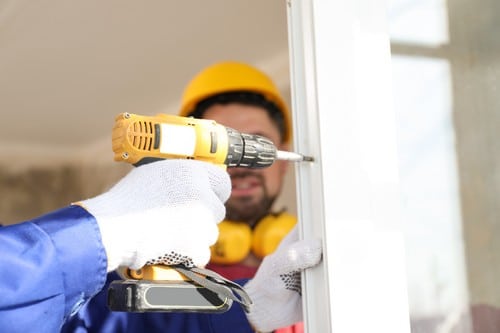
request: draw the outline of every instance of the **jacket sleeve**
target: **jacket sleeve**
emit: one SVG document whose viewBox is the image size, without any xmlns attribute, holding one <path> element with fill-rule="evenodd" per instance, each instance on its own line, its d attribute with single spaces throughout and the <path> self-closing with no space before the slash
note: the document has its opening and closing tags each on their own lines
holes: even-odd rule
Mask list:
<svg viewBox="0 0 500 333">
<path fill-rule="evenodd" d="M 1 255 L 0 272 L 0 327 L 7 332 L 58 332 L 66 319 L 73 313 L 77 312 L 82 305 L 102 288 L 105 282 L 107 262 L 105 251 L 102 245 L 98 226 L 93 216 L 79 206 L 70 206 L 30 221 L 0 228 L 0 251 Z"/>
</svg>

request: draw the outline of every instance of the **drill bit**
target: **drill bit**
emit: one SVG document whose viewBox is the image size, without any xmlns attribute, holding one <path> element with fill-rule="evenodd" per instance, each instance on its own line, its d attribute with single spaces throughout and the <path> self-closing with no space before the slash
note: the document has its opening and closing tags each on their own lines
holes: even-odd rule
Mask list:
<svg viewBox="0 0 500 333">
<path fill-rule="evenodd" d="M 276 160 L 283 160 L 296 162 L 309 161 L 314 161 L 314 158 L 309 156 L 305 156 L 303 155 L 298 153 L 285 151 L 277 150 Z"/>
</svg>

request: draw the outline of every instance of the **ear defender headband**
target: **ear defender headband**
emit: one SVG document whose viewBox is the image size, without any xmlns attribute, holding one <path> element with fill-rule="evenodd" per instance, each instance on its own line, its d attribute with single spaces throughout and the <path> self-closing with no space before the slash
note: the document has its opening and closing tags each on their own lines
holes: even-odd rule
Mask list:
<svg viewBox="0 0 500 333">
<path fill-rule="evenodd" d="M 283 213 L 267 215 L 259 222 L 253 231 L 246 223 L 229 221 L 225 220 L 218 224 L 219 230 L 219 237 L 217 241 L 211 248 L 211 262 L 217 264 L 233 264 L 241 261 L 248 255 L 250 251 L 258 257 L 262 258 L 274 252 L 281 241 L 290 231 L 296 225 L 296 218 L 288 213 L 282 212 Z"/>
</svg>

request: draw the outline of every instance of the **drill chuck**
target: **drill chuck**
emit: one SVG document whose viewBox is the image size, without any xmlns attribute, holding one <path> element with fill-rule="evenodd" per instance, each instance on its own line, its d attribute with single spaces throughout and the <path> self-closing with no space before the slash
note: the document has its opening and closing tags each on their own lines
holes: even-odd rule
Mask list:
<svg viewBox="0 0 500 333">
<path fill-rule="evenodd" d="M 227 157 L 224 164 L 230 167 L 264 168 L 272 165 L 276 158 L 277 152 L 276 148 L 272 142 L 263 136 L 241 133 L 231 128 L 226 127 L 228 136 L 229 146 Z"/>
</svg>

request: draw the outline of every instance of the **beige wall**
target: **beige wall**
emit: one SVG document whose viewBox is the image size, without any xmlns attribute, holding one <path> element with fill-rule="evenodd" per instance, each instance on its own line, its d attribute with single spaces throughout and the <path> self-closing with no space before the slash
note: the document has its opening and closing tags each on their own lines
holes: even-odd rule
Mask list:
<svg viewBox="0 0 500 333">
<path fill-rule="evenodd" d="M 72 202 L 93 196 L 105 190 L 118 179 L 128 170 L 128 165 L 116 164 L 108 166 L 79 166 L 72 163 L 58 166 L 50 166 L 32 167 L 20 170 L 13 170 L 7 167 L 0 167 L 0 214 L 0 224 L 10 224 L 20 222 L 68 205 Z"/>
<path fill-rule="evenodd" d="M 500 306 L 500 126 L 500 39 L 497 34 L 500 29 L 500 2 L 493 0 L 463 1 L 449 1 L 451 49 L 452 54 L 451 58 L 453 81 L 454 110 L 458 149 L 458 160 L 461 188 L 462 212 L 464 226 L 466 256 L 471 302 L 485 302 Z"/>
</svg>

